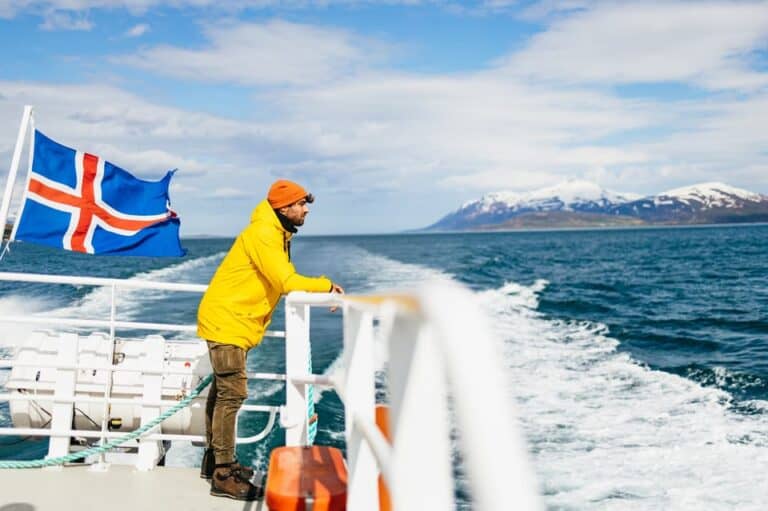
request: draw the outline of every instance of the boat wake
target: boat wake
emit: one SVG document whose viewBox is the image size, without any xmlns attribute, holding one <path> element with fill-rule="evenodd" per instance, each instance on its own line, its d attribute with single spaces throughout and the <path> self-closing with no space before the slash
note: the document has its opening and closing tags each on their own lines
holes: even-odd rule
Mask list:
<svg viewBox="0 0 768 511">
<path fill-rule="evenodd" d="M 537 311 L 539 294 L 545 291 L 546 282 L 539 281 L 528 287 L 512 283 L 478 295 L 491 315 L 498 335 L 503 339 L 513 395 L 517 397 L 520 419 L 528 438 L 547 503 L 557 509 L 761 509 L 768 486 L 760 469 L 768 464 L 768 413 L 741 414 L 733 407 L 730 393 L 705 387 L 683 377 L 649 369 L 618 349 L 619 343 L 603 324 L 547 318 Z"/>
</svg>

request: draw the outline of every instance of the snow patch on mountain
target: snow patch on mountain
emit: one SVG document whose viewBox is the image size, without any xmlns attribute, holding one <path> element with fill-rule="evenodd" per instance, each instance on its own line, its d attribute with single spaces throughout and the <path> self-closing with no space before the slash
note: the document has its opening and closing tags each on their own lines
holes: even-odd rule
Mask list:
<svg viewBox="0 0 768 511">
<path fill-rule="evenodd" d="M 594 183 L 581 180 L 570 180 L 554 186 L 527 192 L 519 192 L 503 191 L 486 194 L 479 200 L 468 201 L 461 206 L 460 211 L 471 207 L 480 212 L 489 212 L 500 207 L 506 208 L 510 210 L 531 209 L 548 211 L 549 210 L 560 210 L 569 211 L 573 210 L 573 206 L 586 205 L 592 203 L 603 206 L 610 204 L 619 204 L 641 199 L 641 195 L 626 193 L 620 193 L 607 190 Z"/>
<path fill-rule="evenodd" d="M 737 188 L 723 183 L 715 182 L 708 182 L 671 190 L 661 193 L 655 197 L 654 201 L 657 206 L 667 204 L 674 199 L 689 205 L 693 202 L 697 202 L 706 208 L 721 207 L 741 207 L 743 201 L 754 202 L 759 202 L 766 199 L 760 194 Z"/>
</svg>

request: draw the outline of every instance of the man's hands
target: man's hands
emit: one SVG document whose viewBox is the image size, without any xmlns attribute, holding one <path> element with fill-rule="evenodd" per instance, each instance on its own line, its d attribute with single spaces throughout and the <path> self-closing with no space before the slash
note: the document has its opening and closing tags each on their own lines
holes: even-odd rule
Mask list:
<svg viewBox="0 0 768 511">
<path fill-rule="evenodd" d="M 331 291 L 329 292 L 333 293 L 344 294 L 344 289 L 339 285 L 335 283 L 332 283 Z M 339 308 L 336 306 L 332 306 L 329 310 L 331 311 L 329 312 L 335 312 Z"/>
</svg>

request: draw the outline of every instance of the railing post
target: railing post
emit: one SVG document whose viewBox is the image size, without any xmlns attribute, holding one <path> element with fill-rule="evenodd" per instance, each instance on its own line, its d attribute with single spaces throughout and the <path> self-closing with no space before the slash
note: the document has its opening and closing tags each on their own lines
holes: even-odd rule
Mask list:
<svg viewBox="0 0 768 511">
<path fill-rule="evenodd" d="M 438 344 L 453 399 L 452 403 L 457 426 L 461 432 L 463 463 L 466 468 L 474 507 L 478 509 L 494 509 L 544 510 L 537 491 L 538 486 L 523 437 L 514 417 L 514 399 L 509 394 L 509 386 L 501 356 L 502 350 L 491 329 L 487 318 L 471 292 L 453 284 L 433 283 L 422 289 L 422 309 L 427 320 L 434 329 L 434 338 Z M 481 396 L 481 402 L 495 405 L 493 409 L 483 408 L 478 404 Z"/>
<path fill-rule="evenodd" d="M 302 446 L 308 444 L 307 389 L 306 385 L 292 383 L 290 378 L 306 375 L 310 353 L 309 335 L 310 319 L 310 305 L 294 304 L 289 296 L 286 300 L 286 319 L 285 323 L 286 339 L 285 343 L 286 357 L 286 404 L 281 414 L 280 423 L 286 430 L 285 442 L 287 446 Z"/>
<path fill-rule="evenodd" d="M 114 354 L 115 356 L 115 331 L 116 309 L 116 284 L 112 283 L 110 290 L 110 317 L 109 348 L 107 355 L 106 365 L 115 366 Z M 111 394 L 114 371 L 108 371 L 105 378 L 104 399 L 104 403 L 102 409 L 102 422 L 101 426 L 102 436 L 100 440 L 101 445 L 107 443 L 106 433 L 108 432 L 108 424 L 111 408 L 109 401 Z M 101 471 L 107 469 L 106 454 L 102 452 L 99 456 L 99 461 L 90 468 L 93 470 Z"/>
<path fill-rule="evenodd" d="M 437 348 L 430 326 L 421 319 L 401 316 L 396 319 L 389 340 L 389 368 L 388 383 L 391 405 L 391 424 L 393 440 L 392 472 L 394 481 L 391 488 L 394 509 L 452 509 L 453 489 L 451 466 L 451 447 L 449 433 L 449 420 L 443 357 Z"/>
<path fill-rule="evenodd" d="M 159 402 L 162 398 L 162 372 L 164 365 L 165 339 L 159 335 L 148 335 L 144 342 L 145 351 L 144 366 L 148 372 L 142 373 L 143 387 L 143 399 L 145 403 L 142 407 L 141 416 L 141 426 L 161 415 L 161 407 L 145 404 L 149 402 Z M 157 464 L 164 454 L 162 441 L 143 438 L 139 439 L 139 448 L 136 469 L 143 471 L 152 470 Z M 149 435 L 162 432 L 159 425 L 146 433 Z"/>
<path fill-rule="evenodd" d="M 73 369 L 77 364 L 79 336 L 73 333 L 61 333 L 59 337 L 57 364 L 71 369 L 56 369 L 56 381 L 54 393 L 54 403 L 52 407 L 51 434 L 47 458 L 69 455 L 70 435 L 57 435 L 57 434 L 71 431 L 73 418 L 75 390 L 77 370 Z"/>
<path fill-rule="evenodd" d="M 344 365 L 346 369 L 343 383 L 345 407 L 345 430 L 349 471 L 349 480 L 347 502 L 349 509 L 378 509 L 378 487 L 377 478 L 379 471 L 371 448 L 355 423 L 358 421 L 375 422 L 375 397 L 373 333 L 373 319 L 372 314 L 345 306 L 344 315 Z"/>
</svg>

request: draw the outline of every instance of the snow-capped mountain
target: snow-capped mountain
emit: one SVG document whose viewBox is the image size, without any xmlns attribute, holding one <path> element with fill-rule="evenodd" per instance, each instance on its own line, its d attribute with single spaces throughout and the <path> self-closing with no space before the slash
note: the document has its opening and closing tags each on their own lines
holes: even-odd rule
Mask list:
<svg viewBox="0 0 768 511">
<path fill-rule="evenodd" d="M 704 183 L 668 191 L 652 196 L 614 192 L 587 181 L 570 180 L 559 185 L 524 193 L 508 192 L 489 193 L 478 200 L 468 202 L 427 229 L 432 230 L 454 230 L 535 226 L 539 227 L 556 226 L 636 224 L 677 224 L 748 222 L 768 221 L 768 196 L 733 187 L 722 183 Z"/>
<path fill-rule="evenodd" d="M 759 202 L 767 197 L 760 194 L 727 185 L 727 184 L 715 182 L 710 182 L 671 190 L 662 193 L 657 196 L 660 201 L 666 198 L 676 199 L 689 204 L 697 202 L 706 207 L 739 207 L 740 202 Z"/>
<path fill-rule="evenodd" d="M 483 197 L 478 201 L 471 201 L 464 204 L 461 209 L 476 205 L 479 211 L 489 211 L 504 205 L 513 209 L 570 210 L 585 206 L 599 206 L 603 207 L 608 204 L 625 202 L 638 199 L 643 196 L 632 194 L 623 194 L 607 190 L 591 182 L 576 180 L 570 180 L 558 185 L 529 192 L 518 193 L 514 192 L 503 192 L 491 193 Z"/>
</svg>

